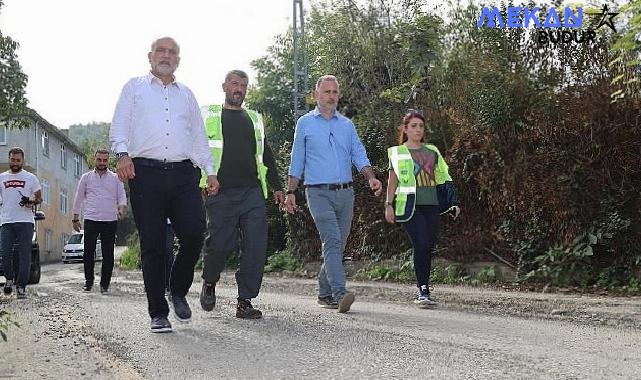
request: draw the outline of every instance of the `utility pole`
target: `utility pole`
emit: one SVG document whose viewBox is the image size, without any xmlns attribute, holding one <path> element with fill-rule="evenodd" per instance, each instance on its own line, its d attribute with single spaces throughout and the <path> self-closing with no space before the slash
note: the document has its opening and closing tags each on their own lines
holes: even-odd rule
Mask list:
<svg viewBox="0 0 641 380">
<path fill-rule="evenodd" d="M 293 105 L 294 119 L 296 120 L 308 111 L 308 107 L 306 97 L 308 93 L 308 80 L 307 61 L 304 26 L 303 0 L 293 0 L 293 82 Z"/>
</svg>

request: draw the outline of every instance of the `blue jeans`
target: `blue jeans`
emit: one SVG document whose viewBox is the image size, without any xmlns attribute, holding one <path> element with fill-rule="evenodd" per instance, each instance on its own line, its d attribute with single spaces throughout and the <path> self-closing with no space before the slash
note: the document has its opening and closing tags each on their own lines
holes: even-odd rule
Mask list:
<svg viewBox="0 0 641 380">
<path fill-rule="evenodd" d="M 319 233 L 322 245 L 322 253 L 323 261 L 319 273 L 319 296 L 326 296 L 331 295 L 336 298 L 340 298 L 346 291 L 346 277 L 342 261 L 345 248 L 351 227 L 353 215 L 354 193 L 352 188 L 337 190 L 330 190 L 318 188 L 306 188 L 306 197 L 309 209 Z"/>
<path fill-rule="evenodd" d="M 19 264 L 16 285 L 22 288 L 26 287 L 28 280 L 31 261 L 32 241 L 33 236 L 34 224 L 27 222 L 19 222 L 15 223 L 5 223 L 0 228 L 0 251 L 3 257 L 4 269 L 4 277 L 8 280 L 14 280 L 13 260 L 12 256 L 14 244 L 16 245 L 16 252 Z"/>
</svg>

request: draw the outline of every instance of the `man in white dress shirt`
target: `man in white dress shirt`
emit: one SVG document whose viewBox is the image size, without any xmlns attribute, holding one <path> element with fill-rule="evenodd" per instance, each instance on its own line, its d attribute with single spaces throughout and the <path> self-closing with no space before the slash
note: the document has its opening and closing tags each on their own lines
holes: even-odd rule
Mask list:
<svg viewBox="0 0 641 380">
<path fill-rule="evenodd" d="M 213 160 L 210 153 L 202 119 L 196 99 L 188 87 L 176 81 L 173 74 L 180 61 L 180 49 L 175 40 L 167 36 L 153 41 L 148 57 L 151 69 L 147 75 L 130 79 L 124 86 L 116 107 L 110 130 L 111 149 L 117 154 L 117 174 L 120 179 L 129 181 L 131 205 L 140 240 L 142 267 L 152 332 L 169 332 L 173 330 L 167 318 L 169 311 L 168 304 L 164 296 L 166 252 L 165 242 L 166 218 L 170 219 L 180 246 L 171 271 L 170 296 L 176 318 L 183 323 L 191 320 L 191 311 L 185 297 L 193 281 L 193 272 L 203 244 L 205 227 L 205 217 L 199 187 L 200 167 L 208 174 L 206 191 L 215 194 L 219 186 L 213 168 Z"/>
</svg>

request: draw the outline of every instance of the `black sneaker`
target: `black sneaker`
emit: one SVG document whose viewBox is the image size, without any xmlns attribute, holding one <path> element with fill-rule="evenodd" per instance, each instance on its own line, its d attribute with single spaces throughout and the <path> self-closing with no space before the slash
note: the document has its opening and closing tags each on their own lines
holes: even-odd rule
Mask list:
<svg viewBox="0 0 641 380">
<path fill-rule="evenodd" d="M 100 286 L 100 292 L 101 294 L 105 294 L 109 293 L 109 291 L 108 287 Z"/>
<path fill-rule="evenodd" d="M 165 333 L 172 332 L 172 327 L 170 323 L 166 317 L 153 317 L 151 321 L 151 332 L 154 333 Z"/>
<path fill-rule="evenodd" d="M 215 283 L 202 282 L 203 284 L 200 295 L 200 303 L 203 310 L 207 311 L 211 311 L 215 306 L 216 301 L 215 290 Z"/>
<path fill-rule="evenodd" d="M 317 302 L 320 306 L 321 308 L 332 309 L 337 309 L 338 307 L 338 303 L 333 299 L 334 298 L 330 295 L 326 296 L 319 296 Z"/>
<path fill-rule="evenodd" d="M 13 289 L 13 280 L 6 280 L 3 290 L 3 291 L 5 295 L 9 295 L 12 293 Z"/>
<path fill-rule="evenodd" d="M 250 300 L 246 299 L 246 300 L 239 299 L 237 305 L 236 318 L 253 319 L 258 319 L 262 318 L 262 313 L 260 310 L 253 308 L 252 304 L 251 304 Z"/>
<path fill-rule="evenodd" d="M 17 285 L 16 290 L 18 300 L 19 299 L 25 299 L 26 297 L 26 292 L 24 287 L 18 287 Z"/>
<path fill-rule="evenodd" d="M 90 284 L 86 284 L 83 286 L 83 290 L 87 292 L 91 291 L 92 287 L 92 285 Z"/>
<path fill-rule="evenodd" d="M 350 292 L 346 292 L 339 297 L 338 302 L 338 312 L 340 313 L 344 313 L 350 310 L 351 305 L 352 305 L 355 300 L 355 296 L 354 294 Z"/>
<path fill-rule="evenodd" d="M 171 300 L 174 309 L 174 313 L 177 319 L 181 322 L 187 322 L 191 321 L 192 313 L 188 304 L 184 296 L 180 296 L 172 295 Z"/>
</svg>

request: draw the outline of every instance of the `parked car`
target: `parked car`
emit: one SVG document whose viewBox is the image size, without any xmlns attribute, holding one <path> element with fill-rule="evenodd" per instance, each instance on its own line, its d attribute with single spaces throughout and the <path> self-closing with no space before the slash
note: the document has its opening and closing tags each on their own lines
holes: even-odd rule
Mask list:
<svg viewBox="0 0 641 380">
<path fill-rule="evenodd" d="M 84 257 L 84 229 L 79 232 L 74 232 L 69 239 L 67 243 L 63 248 L 62 257 L 62 263 L 68 263 L 76 261 L 82 262 Z M 98 238 L 96 245 L 96 251 L 94 257 L 94 261 L 101 261 L 102 259 L 101 242 Z"/>
<path fill-rule="evenodd" d="M 41 275 L 41 270 L 39 246 L 37 239 L 37 223 L 40 221 L 45 219 L 45 214 L 41 211 L 34 211 L 34 231 L 32 241 L 31 260 L 29 273 L 28 284 L 35 284 L 39 283 Z M 17 254 L 15 254 L 15 245 L 12 255 L 12 261 L 14 272 L 14 276 L 17 276 L 19 263 Z M 4 277 L 4 264 L 2 255 L 0 255 L 0 275 Z"/>
</svg>

